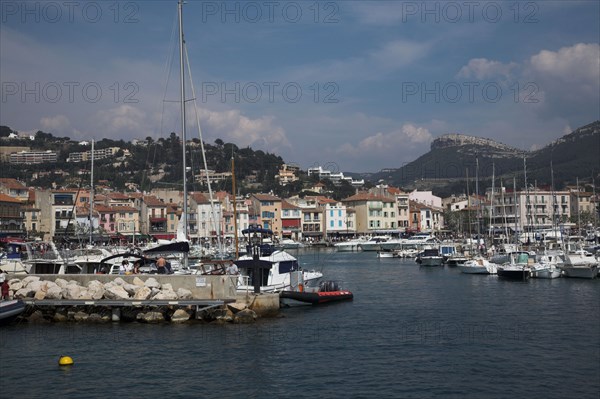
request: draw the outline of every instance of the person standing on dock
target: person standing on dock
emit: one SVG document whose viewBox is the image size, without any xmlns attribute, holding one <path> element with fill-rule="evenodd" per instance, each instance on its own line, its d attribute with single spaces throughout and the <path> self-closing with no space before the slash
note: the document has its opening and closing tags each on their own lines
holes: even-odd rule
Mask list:
<svg viewBox="0 0 600 399">
<path fill-rule="evenodd" d="M 239 272 L 237 265 L 232 261 L 230 261 L 229 265 L 226 270 L 226 273 L 229 275 L 237 275 Z"/>
<path fill-rule="evenodd" d="M 9 298 L 9 284 L 7 280 L 6 281 L 6 277 L 3 273 L 0 277 L 1 281 L 1 299 L 6 300 L 10 299 Z"/>
<path fill-rule="evenodd" d="M 159 274 L 167 274 L 166 263 L 166 262 L 165 258 L 161 256 L 161 258 L 160 256 L 156 262 L 157 270 L 158 275 Z"/>
</svg>

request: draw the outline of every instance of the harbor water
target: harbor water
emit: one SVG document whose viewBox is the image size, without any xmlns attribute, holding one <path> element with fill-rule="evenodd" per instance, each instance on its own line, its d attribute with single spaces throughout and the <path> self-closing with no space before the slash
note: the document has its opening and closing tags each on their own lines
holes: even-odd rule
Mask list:
<svg viewBox="0 0 600 399">
<path fill-rule="evenodd" d="M 598 398 L 600 393 L 600 280 L 558 279 L 551 280 L 505 281 L 494 276 L 461 274 L 457 269 L 446 267 L 420 267 L 414 261 L 391 258 L 378 259 L 375 252 L 337 253 L 330 250 L 301 250 L 295 254 L 303 267 L 322 269 L 327 279 L 340 280 L 354 293 L 354 301 L 319 306 L 282 309 L 280 317 L 263 319 L 252 325 L 217 325 L 204 323 L 151 325 L 136 323 L 82 324 L 61 323 L 45 324 L 15 324 L 0 328 L 0 391 L 2 397 L 44 398 L 48 397 L 95 398 L 111 396 L 125 398 L 153 397 L 226 398 L 341 397 L 364 398 Z M 73 357 L 74 365 L 66 368 L 57 366 L 62 355 Z"/>
</svg>

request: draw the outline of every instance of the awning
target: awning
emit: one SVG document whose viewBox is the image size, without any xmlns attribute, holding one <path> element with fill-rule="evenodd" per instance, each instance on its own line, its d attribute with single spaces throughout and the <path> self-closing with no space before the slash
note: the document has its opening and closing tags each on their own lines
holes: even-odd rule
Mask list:
<svg viewBox="0 0 600 399">
<path fill-rule="evenodd" d="M 175 234 L 153 234 L 152 237 L 156 239 L 169 240 L 175 238 Z"/>
</svg>

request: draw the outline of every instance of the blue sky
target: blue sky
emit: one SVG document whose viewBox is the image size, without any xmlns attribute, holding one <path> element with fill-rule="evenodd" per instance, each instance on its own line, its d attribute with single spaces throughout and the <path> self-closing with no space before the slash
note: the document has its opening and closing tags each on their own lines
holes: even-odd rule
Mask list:
<svg viewBox="0 0 600 399">
<path fill-rule="evenodd" d="M 600 1 L 331 1 L 256 1 L 190 1 L 184 5 L 184 29 L 204 141 L 212 142 L 216 139 L 273 152 L 305 168 L 320 165 L 341 171 L 370 172 L 404 165 L 427 151 L 432 139 L 447 133 L 460 133 L 491 138 L 524 149 L 538 148 L 582 125 L 600 119 Z M 1 1 L 0 52 L 1 109 L 0 122 L 22 132 L 41 130 L 77 139 L 165 137 L 181 130 L 178 112 L 178 56 L 173 37 L 178 2 L 172 1 L 55 1 Z M 192 103 L 188 101 L 188 137 L 198 137 Z"/>
</svg>

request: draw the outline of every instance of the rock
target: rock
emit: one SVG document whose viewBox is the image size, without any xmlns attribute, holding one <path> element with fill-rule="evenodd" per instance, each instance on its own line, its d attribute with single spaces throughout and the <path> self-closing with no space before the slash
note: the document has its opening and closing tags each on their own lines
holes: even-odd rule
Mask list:
<svg viewBox="0 0 600 399">
<path fill-rule="evenodd" d="M 87 290 L 91 299 L 94 300 L 99 300 L 103 298 L 105 293 L 105 291 L 104 286 L 101 283 L 97 284 L 89 285 Z"/>
<path fill-rule="evenodd" d="M 86 313 L 82 311 L 78 311 L 73 315 L 73 319 L 78 322 L 85 321 L 89 318 L 89 315 Z"/>
<path fill-rule="evenodd" d="M 43 314 L 42 311 L 38 310 L 36 310 L 27 318 L 28 322 L 33 323 L 47 323 L 47 320 L 45 319 Z"/>
<path fill-rule="evenodd" d="M 149 299 L 152 295 L 152 291 L 150 288 L 146 287 L 142 287 L 138 289 L 138 290 L 135 294 L 133 298 L 133 299 L 138 300 L 145 300 Z"/>
<path fill-rule="evenodd" d="M 69 299 L 73 300 L 75 299 L 79 299 L 81 292 L 81 287 L 76 285 L 69 284 L 64 288 L 63 288 L 61 292 L 64 299 Z"/>
<path fill-rule="evenodd" d="M 245 309 L 240 311 L 234 316 L 233 322 L 237 324 L 247 324 L 254 323 L 257 318 L 257 316 L 255 312 L 249 309 Z"/>
<path fill-rule="evenodd" d="M 161 285 L 155 278 L 151 277 L 145 281 L 144 285 L 149 288 L 155 288 L 160 289 Z"/>
<path fill-rule="evenodd" d="M 153 311 L 145 313 L 139 313 L 137 316 L 137 320 L 140 321 L 150 323 L 155 323 L 162 322 L 165 320 L 163 314 L 159 312 Z"/>
<path fill-rule="evenodd" d="M 64 322 L 68 321 L 68 319 L 66 311 L 59 311 L 57 310 L 53 316 L 53 321 L 58 322 Z"/>
<path fill-rule="evenodd" d="M 190 318 L 190 314 L 186 311 L 183 309 L 177 309 L 173 314 L 171 317 L 171 322 L 176 323 L 180 323 L 187 322 Z"/>
<path fill-rule="evenodd" d="M 57 285 L 50 287 L 46 293 L 45 299 L 62 299 L 62 289 Z"/>
<path fill-rule="evenodd" d="M 129 299 L 129 295 L 122 286 L 116 285 L 112 286 L 105 290 L 104 296 L 106 299 L 113 300 L 125 300 Z"/>
<path fill-rule="evenodd" d="M 41 280 L 40 279 L 40 277 L 36 276 L 30 276 L 26 277 L 21 280 L 24 287 L 25 287 L 32 282 Z"/>
<path fill-rule="evenodd" d="M 78 286 L 79 286 L 79 282 L 78 282 L 74 280 L 70 280 L 69 282 L 68 280 L 67 286 L 71 285 Z"/>
<path fill-rule="evenodd" d="M 90 293 L 88 289 L 86 288 L 82 288 L 79 295 L 78 299 L 85 300 L 91 300 L 92 298 Z"/>
<path fill-rule="evenodd" d="M 41 290 L 35 293 L 34 298 L 36 300 L 41 300 L 45 299 L 47 293 Z"/>
<path fill-rule="evenodd" d="M 14 293 L 14 298 L 17 299 L 29 298 L 33 298 L 36 292 L 28 287 L 25 287 L 20 289 Z"/>
<path fill-rule="evenodd" d="M 144 281 L 140 279 L 140 278 L 136 276 L 133 280 L 133 285 L 139 286 L 143 286 L 145 285 Z"/>
<path fill-rule="evenodd" d="M 42 291 L 45 286 L 43 281 L 38 281 L 32 281 L 28 283 L 26 287 L 36 292 L 41 291 Z"/>
<path fill-rule="evenodd" d="M 187 289 L 183 288 L 179 288 L 176 293 L 178 298 L 179 299 L 184 300 L 188 300 L 193 299 L 193 296 L 191 291 Z"/>
<path fill-rule="evenodd" d="M 97 280 L 92 280 L 88 282 L 86 286 L 89 288 L 93 286 L 98 286 L 103 287 L 104 285 L 104 284 Z"/>
<path fill-rule="evenodd" d="M 227 305 L 228 309 L 234 314 L 235 314 L 242 310 L 247 309 L 247 307 L 246 303 L 240 302 L 236 302 L 228 304 Z"/>
<path fill-rule="evenodd" d="M 156 295 L 160 292 L 161 292 L 159 288 L 153 287 L 152 289 L 151 287 L 152 295 L 150 296 L 154 296 Z"/>
<path fill-rule="evenodd" d="M 67 286 L 68 282 L 66 280 L 59 278 L 58 277 L 55 281 L 55 282 L 59 287 L 64 288 Z"/>
<path fill-rule="evenodd" d="M 167 283 L 166 283 L 161 286 L 161 290 L 166 291 L 174 291 L 172 285 L 173 284 Z"/>
<path fill-rule="evenodd" d="M 88 316 L 87 321 L 90 322 L 95 322 L 97 323 L 105 321 L 101 315 L 97 313 L 92 313 Z"/>
<path fill-rule="evenodd" d="M 123 278 L 119 277 L 118 277 L 114 279 L 113 282 L 118 285 L 122 286 L 127 283 L 126 282 Z"/>
<path fill-rule="evenodd" d="M 130 296 L 134 296 L 135 294 L 141 287 L 133 284 L 126 283 L 121 286 L 128 292 L 128 293 Z"/>
<path fill-rule="evenodd" d="M 12 279 L 14 280 L 9 281 L 10 290 L 17 291 L 22 288 L 23 288 L 23 284 L 20 280 L 16 279 Z"/>
<path fill-rule="evenodd" d="M 151 300 L 177 300 L 178 298 L 177 294 L 173 291 L 160 291 L 160 292 L 153 296 Z"/>
</svg>

